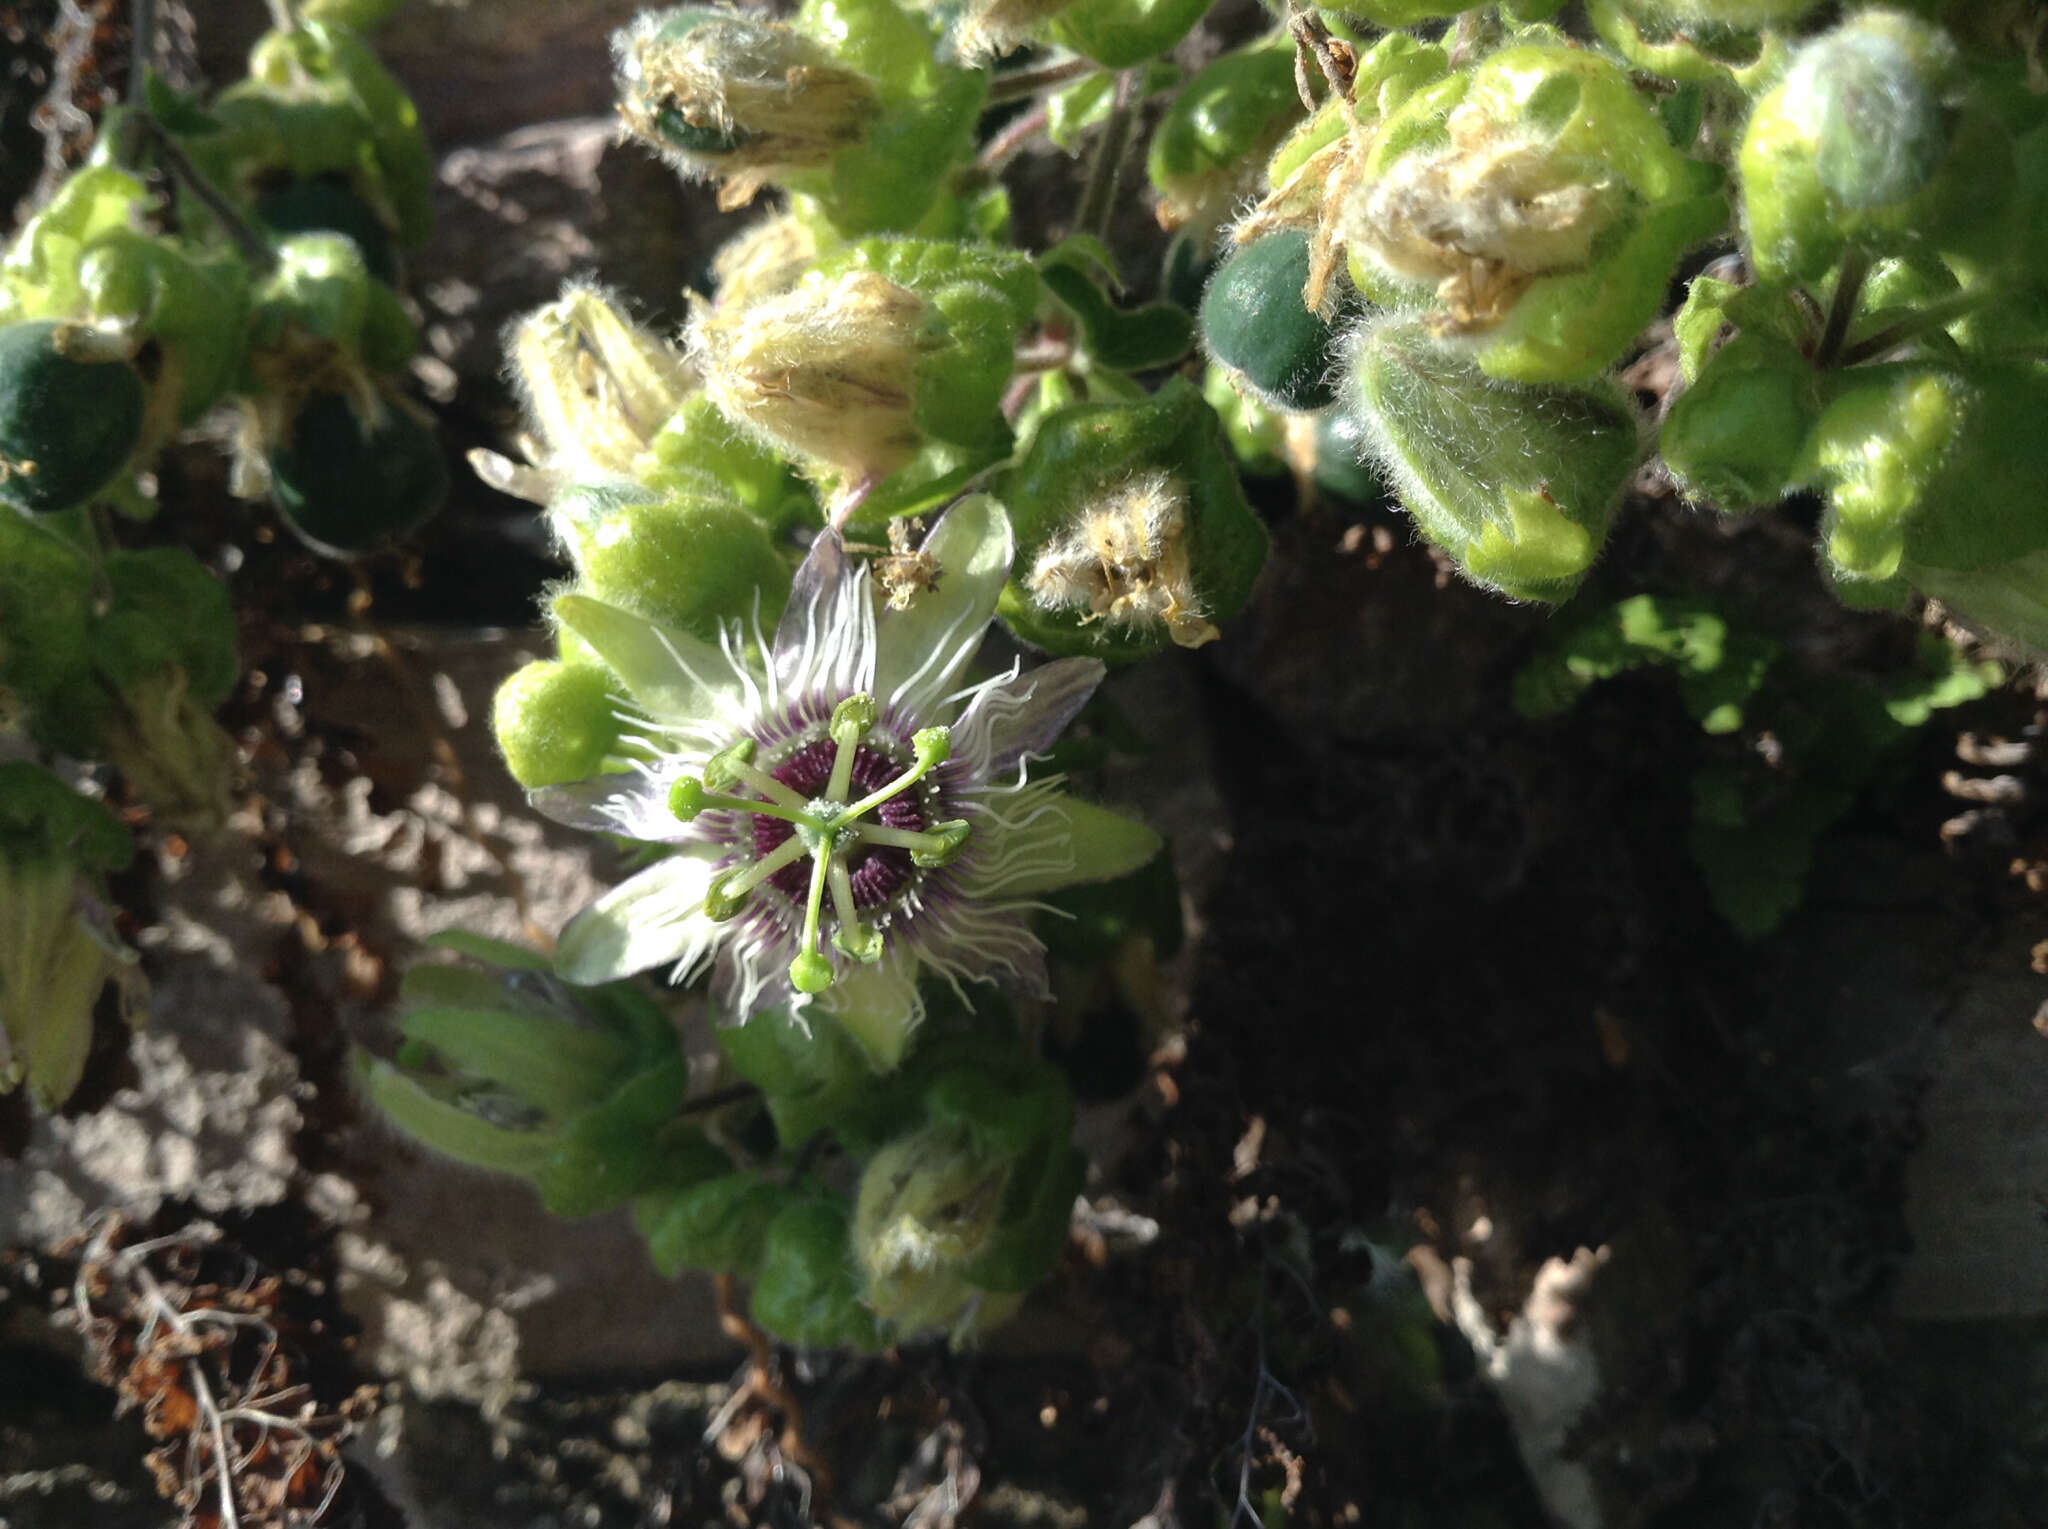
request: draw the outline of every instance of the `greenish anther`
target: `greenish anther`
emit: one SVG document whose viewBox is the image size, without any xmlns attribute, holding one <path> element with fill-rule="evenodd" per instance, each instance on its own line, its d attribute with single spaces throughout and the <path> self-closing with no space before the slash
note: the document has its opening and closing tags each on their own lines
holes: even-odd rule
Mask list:
<svg viewBox="0 0 2048 1529">
<path fill-rule="evenodd" d="M 880 709 L 872 694 L 860 692 L 835 705 L 826 729 L 836 749 L 825 793 L 809 801 L 753 762 L 757 749 L 753 739 L 743 739 L 711 757 L 702 777 L 681 777 L 670 786 L 667 805 L 677 818 L 687 823 L 706 810 L 731 810 L 790 822 L 794 830 L 785 841 L 753 863 L 721 872 L 705 894 L 704 913 L 714 923 L 735 919 L 760 884 L 807 855 L 814 863 L 797 953 L 789 968 L 790 980 L 800 993 L 822 992 L 834 981 L 831 963 L 820 948 L 820 931 L 826 896 L 831 898 L 835 924 L 830 943 L 848 958 L 864 964 L 880 960 L 884 944 L 882 930 L 860 919 L 847 854 L 865 845 L 907 849 L 919 869 L 936 869 L 954 861 L 972 835 L 966 819 L 947 820 L 920 832 L 862 819 L 917 784 L 951 756 L 950 730 L 943 726 L 922 729 L 911 738 L 913 760 L 890 782 L 854 802 L 845 801 L 861 743 L 879 719 Z M 743 784 L 754 787 L 761 797 L 739 797 L 718 788 Z"/>
</svg>

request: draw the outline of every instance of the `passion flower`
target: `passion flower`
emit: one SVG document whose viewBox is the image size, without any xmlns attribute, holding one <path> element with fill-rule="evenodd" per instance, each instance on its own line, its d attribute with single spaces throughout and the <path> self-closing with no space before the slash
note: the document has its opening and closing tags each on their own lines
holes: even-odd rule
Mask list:
<svg viewBox="0 0 2048 1529">
<path fill-rule="evenodd" d="M 926 968 L 953 983 L 1000 981 L 1034 994 L 1047 991 L 1043 948 L 1028 921 L 1035 896 L 1054 887 L 1118 876 L 1147 861 L 1160 845 L 1150 829 L 1068 797 L 1054 780 L 1032 780 L 1029 760 L 1051 743 L 1101 680 L 1103 665 L 1080 658 L 964 681 L 1014 557 L 1009 518 L 992 499 L 965 500 L 942 519 L 920 549 L 933 577 L 907 600 L 879 600 L 873 578 L 829 529 L 813 543 L 772 641 L 757 633 L 758 659 L 733 625 L 715 646 L 582 595 L 558 599 L 556 613 L 616 674 L 643 715 L 636 722 L 644 756 L 631 770 L 532 793 L 533 805 L 561 822 L 673 849 L 571 921 L 560 938 L 556 968 L 567 980 L 592 984 L 665 964 L 683 978 L 710 966 L 725 1017 L 739 1021 L 774 1005 L 820 1003 L 855 1035 L 878 1065 L 893 1066 L 923 1010 L 916 983 Z"/>
</svg>

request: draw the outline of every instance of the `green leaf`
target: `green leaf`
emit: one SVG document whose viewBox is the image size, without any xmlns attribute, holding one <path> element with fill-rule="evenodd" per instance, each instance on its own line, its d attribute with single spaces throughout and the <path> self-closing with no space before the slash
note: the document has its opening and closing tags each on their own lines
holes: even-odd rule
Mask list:
<svg viewBox="0 0 2048 1529">
<path fill-rule="evenodd" d="M 1089 277 L 1073 265 L 1050 266 L 1041 272 L 1047 287 L 1078 319 L 1088 354 L 1099 365 L 1126 372 L 1144 371 L 1171 365 L 1189 352 L 1193 345 L 1194 325 L 1191 314 L 1173 304 L 1155 301 L 1127 311 L 1116 308 Z"/>
</svg>

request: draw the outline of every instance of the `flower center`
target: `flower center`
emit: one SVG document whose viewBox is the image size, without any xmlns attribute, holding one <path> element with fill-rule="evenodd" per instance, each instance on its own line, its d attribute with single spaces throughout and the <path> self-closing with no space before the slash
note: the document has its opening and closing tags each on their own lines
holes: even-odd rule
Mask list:
<svg viewBox="0 0 2048 1529">
<path fill-rule="evenodd" d="M 946 864 L 966 845 L 970 826 L 963 820 L 929 823 L 926 803 L 912 789 L 950 755 L 950 732 L 942 726 L 920 730 L 910 738 L 911 761 L 866 739 L 880 715 L 874 698 L 863 691 L 835 706 L 826 736 L 797 748 L 771 771 L 755 766 L 755 741 L 743 739 L 708 760 L 703 777 L 676 780 L 668 804 L 686 822 L 708 808 L 751 814 L 751 862 L 720 874 L 707 893 L 703 911 L 718 921 L 738 915 L 756 888 L 766 881 L 805 910 L 797 955 L 789 967 L 792 984 L 803 993 L 821 992 L 835 980 L 832 963 L 818 947 L 827 892 L 835 919 L 831 942 L 846 957 L 864 963 L 881 959 L 883 931 L 866 923 L 860 915 L 891 900 L 921 870 Z M 752 787 L 757 797 L 730 794 L 736 786 Z"/>
<path fill-rule="evenodd" d="M 864 913 L 885 904 L 918 875 L 908 847 L 858 842 L 848 847 L 846 857 L 855 908 Z M 827 822 L 847 805 L 824 798 L 837 750 L 830 737 L 806 743 L 768 773 L 806 800 L 813 815 Z M 901 772 L 901 765 L 865 740 L 857 746 L 850 776 L 850 793 L 858 798 L 879 790 Z M 909 791 L 885 801 L 871 813 L 873 820 L 892 828 L 918 834 L 927 827 L 927 814 L 920 792 Z M 797 832 L 797 824 L 783 819 L 756 815 L 751 821 L 754 861 L 764 861 Z M 798 859 L 768 877 L 767 883 L 800 907 L 808 893 L 814 865 Z"/>
</svg>

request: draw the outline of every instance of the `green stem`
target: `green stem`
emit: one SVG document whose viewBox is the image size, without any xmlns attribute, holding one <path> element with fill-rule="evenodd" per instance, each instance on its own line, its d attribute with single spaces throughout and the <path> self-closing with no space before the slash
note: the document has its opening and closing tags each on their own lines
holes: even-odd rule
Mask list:
<svg viewBox="0 0 2048 1529">
<path fill-rule="evenodd" d="M 859 841 L 877 846 L 907 849 L 915 852 L 936 853 L 945 847 L 946 841 L 942 836 L 932 833 L 900 829 L 877 823 L 857 823 L 850 826 Z"/>
<path fill-rule="evenodd" d="M 1928 303 L 1875 334 L 1845 349 L 1837 360 L 1841 367 L 1853 366 L 1878 357 L 1921 334 L 1940 329 L 2004 296 L 2007 288 L 1997 280 L 1987 280 Z"/>
<path fill-rule="evenodd" d="M 1869 255 L 1859 247 L 1851 246 L 1844 254 L 1821 339 L 1815 357 L 1816 364 L 1823 368 L 1831 366 L 1845 341 L 1855 314 L 1871 263 Z"/>
<path fill-rule="evenodd" d="M 1140 71 L 1128 69 L 1118 75 L 1113 103 L 1100 133 L 1074 223 L 1075 231 L 1101 237 L 1107 234 L 1114 212 L 1116 192 L 1134 128 L 1134 106 Z"/>
<path fill-rule="evenodd" d="M 146 112 L 146 79 L 154 60 L 156 33 L 156 0 L 131 0 L 130 15 L 131 40 L 130 57 L 130 74 L 126 94 L 126 103 L 136 114 Z M 116 160 L 124 168 L 133 168 L 146 131 L 134 115 L 121 125 L 121 140 L 116 146 Z"/>
<path fill-rule="evenodd" d="M 1007 71 L 992 78 L 986 100 L 987 106 L 994 106 L 1034 96 L 1045 90 L 1067 85 L 1103 71 L 1101 66 L 1088 59 L 1079 57 L 1044 66 Z"/>
<path fill-rule="evenodd" d="M 208 181 L 171 137 L 146 111 L 137 111 L 137 121 L 165 168 L 180 181 L 220 224 L 258 273 L 267 273 L 276 263 L 275 254 L 267 241 L 249 225 L 221 192 Z"/>
</svg>

